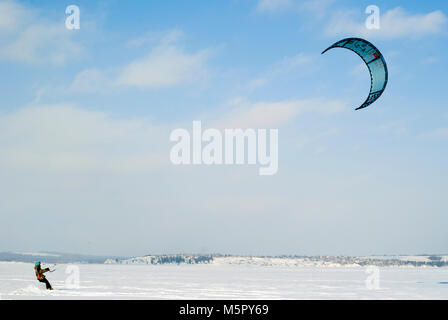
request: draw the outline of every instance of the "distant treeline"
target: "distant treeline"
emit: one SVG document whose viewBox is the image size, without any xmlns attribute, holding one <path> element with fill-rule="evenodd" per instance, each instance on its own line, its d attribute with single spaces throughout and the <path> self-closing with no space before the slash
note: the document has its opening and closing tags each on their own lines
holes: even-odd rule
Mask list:
<svg viewBox="0 0 448 320">
<path fill-rule="evenodd" d="M 109 259 L 105 262 L 108 264 L 162 264 L 202 264 L 209 263 L 213 261 L 213 255 L 190 255 L 178 254 L 176 255 L 150 255 L 141 257 L 137 257 L 129 259 L 119 260 L 121 259 Z"/>
<path fill-rule="evenodd" d="M 183 263 L 190 264 L 209 263 L 213 261 L 213 257 L 209 255 L 164 255 L 160 256 L 151 256 L 151 264 L 170 264 L 172 263 L 179 264 Z"/>
<path fill-rule="evenodd" d="M 205 264 L 212 263 L 215 258 L 225 258 L 240 257 L 227 254 L 169 254 L 149 255 L 131 258 L 127 257 L 112 257 L 81 255 L 77 254 L 51 253 L 49 252 L 35 253 L 0 252 L 0 261 L 21 262 L 33 263 L 36 261 L 40 261 L 45 264 L 56 263 L 69 263 L 122 264 L 147 264 L 151 265 L 166 264 Z M 448 267 L 448 262 L 447 255 L 440 256 L 436 255 L 402 256 L 366 256 L 362 257 L 350 256 L 315 256 L 282 255 L 278 256 L 245 256 L 245 258 L 260 258 L 270 259 L 274 258 L 287 259 L 297 259 L 298 263 L 312 263 L 318 265 L 325 264 L 355 265 L 364 266 L 375 265 L 381 267 L 400 266 L 427 267 Z"/>
<path fill-rule="evenodd" d="M 424 266 L 439 267 L 444 267 L 448 266 L 448 261 L 444 260 L 439 256 L 429 256 L 428 259 L 430 261 L 407 260 L 392 258 L 383 258 L 381 259 L 373 257 L 360 257 L 338 256 L 313 256 L 309 257 L 300 257 L 305 258 L 310 261 L 321 261 L 333 263 L 338 263 L 342 265 L 351 264 L 357 264 L 361 266 L 375 265 L 378 266 L 409 266 L 420 267 Z"/>
</svg>

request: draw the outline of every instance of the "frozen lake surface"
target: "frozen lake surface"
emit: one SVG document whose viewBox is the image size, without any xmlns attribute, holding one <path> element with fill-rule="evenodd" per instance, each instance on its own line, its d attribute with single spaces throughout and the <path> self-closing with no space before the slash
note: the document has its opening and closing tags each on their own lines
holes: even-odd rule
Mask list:
<svg viewBox="0 0 448 320">
<path fill-rule="evenodd" d="M 388 267 L 379 269 L 379 288 L 366 287 L 366 279 L 370 276 L 366 272 L 366 268 L 358 267 L 291 267 L 217 264 L 201 265 L 114 265 L 84 264 L 76 265 L 79 270 L 79 286 L 76 288 L 76 268 L 71 268 L 67 265 L 58 265 L 54 273 L 46 273 L 55 290 L 47 291 L 44 284 L 37 282 L 34 275 L 33 264 L 0 262 L 0 299 L 7 299 L 448 299 L 448 268 L 396 268 Z"/>
</svg>

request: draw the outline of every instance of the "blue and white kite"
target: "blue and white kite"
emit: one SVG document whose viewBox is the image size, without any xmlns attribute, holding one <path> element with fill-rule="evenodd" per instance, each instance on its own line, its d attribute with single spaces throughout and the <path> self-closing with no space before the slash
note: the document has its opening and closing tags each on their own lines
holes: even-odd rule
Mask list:
<svg viewBox="0 0 448 320">
<path fill-rule="evenodd" d="M 378 99 L 384 91 L 388 81 L 388 72 L 386 63 L 380 51 L 372 44 L 364 39 L 356 38 L 347 38 L 337 42 L 322 52 L 322 54 L 333 48 L 344 48 L 353 51 L 361 57 L 366 64 L 369 70 L 371 79 L 371 86 L 369 95 L 363 104 L 355 110 L 365 108 Z"/>
</svg>

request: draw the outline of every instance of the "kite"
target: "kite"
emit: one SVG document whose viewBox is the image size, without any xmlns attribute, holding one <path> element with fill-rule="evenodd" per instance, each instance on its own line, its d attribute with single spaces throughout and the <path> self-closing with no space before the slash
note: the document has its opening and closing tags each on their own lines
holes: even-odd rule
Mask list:
<svg viewBox="0 0 448 320">
<path fill-rule="evenodd" d="M 377 100 L 384 91 L 388 81 L 388 69 L 384 58 L 380 51 L 371 43 L 363 39 L 357 38 L 346 38 L 335 43 L 322 52 L 322 54 L 333 48 L 344 48 L 352 51 L 359 55 L 366 64 L 370 72 L 371 86 L 369 94 L 367 98 L 361 106 L 354 110 L 357 110 L 365 108 Z"/>
</svg>

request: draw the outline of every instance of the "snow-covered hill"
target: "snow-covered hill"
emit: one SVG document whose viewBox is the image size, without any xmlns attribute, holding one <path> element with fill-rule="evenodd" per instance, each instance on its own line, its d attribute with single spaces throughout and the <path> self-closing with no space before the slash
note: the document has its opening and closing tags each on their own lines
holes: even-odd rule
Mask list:
<svg viewBox="0 0 448 320">
<path fill-rule="evenodd" d="M 216 264 L 220 265 L 224 264 L 237 265 L 276 266 L 299 267 L 361 267 L 369 265 L 373 265 L 383 267 L 448 267 L 448 255 L 437 255 L 393 256 L 366 256 L 362 257 L 342 256 L 291 256 L 269 257 L 245 256 L 215 255 L 151 255 L 120 260 L 121 259 L 109 259 L 104 263 L 109 264 L 149 264 L 153 265 L 162 264 Z"/>
<path fill-rule="evenodd" d="M 210 255 L 189 255 L 180 254 L 176 255 L 149 255 L 140 257 L 136 257 L 128 259 L 107 259 L 104 264 L 200 264 L 209 263 L 213 261 L 213 257 Z"/>
</svg>

